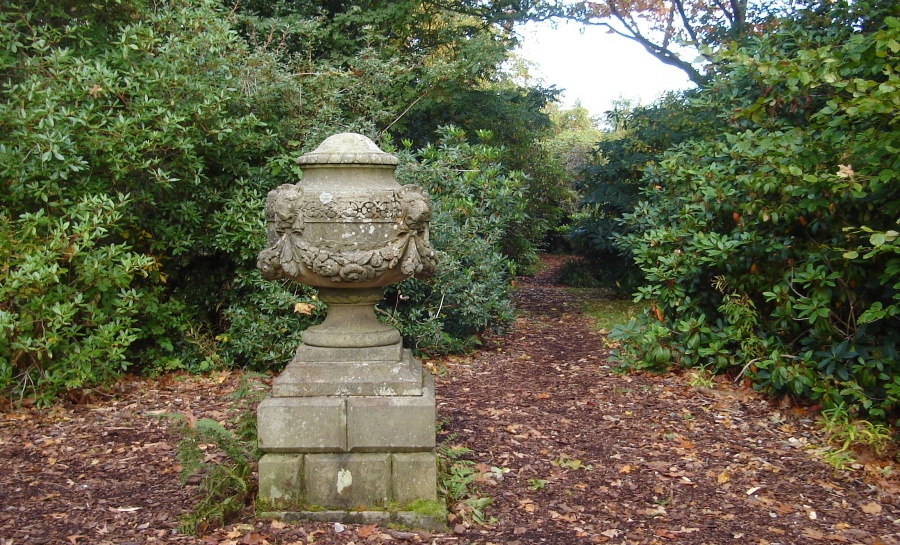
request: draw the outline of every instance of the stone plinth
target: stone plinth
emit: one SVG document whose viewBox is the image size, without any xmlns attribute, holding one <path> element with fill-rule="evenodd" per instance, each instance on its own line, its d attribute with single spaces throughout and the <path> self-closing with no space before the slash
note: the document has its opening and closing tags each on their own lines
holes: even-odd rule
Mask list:
<svg viewBox="0 0 900 545">
<path fill-rule="evenodd" d="M 397 361 L 320 362 L 304 360 L 306 350 L 318 355 L 316 348 L 302 346 L 293 361 L 273 385 L 273 395 L 263 400 L 258 407 L 258 445 L 265 454 L 259 464 L 259 498 L 264 510 L 295 512 L 326 509 L 369 510 L 403 508 L 421 500 L 437 502 L 437 475 L 435 449 L 435 409 L 434 382 L 408 350 L 401 350 Z M 373 377 L 386 372 L 388 378 L 380 383 Z"/>
<path fill-rule="evenodd" d="M 274 380 L 272 392 L 258 407 L 258 437 L 260 450 L 258 511 L 283 520 L 311 519 L 315 520 L 393 522 L 435 529 L 446 523 L 434 515 L 437 499 L 434 380 L 403 345 L 398 330 L 377 320 L 373 307 L 381 300 L 383 286 L 411 277 L 428 277 L 437 264 L 427 239 L 431 209 L 429 195 L 419 186 L 400 186 L 392 176 L 398 160 L 361 135 L 346 134 L 328 138 L 316 151 L 299 158 L 304 174 L 301 183 L 283 185 L 269 193 L 265 206 L 269 247 L 259 253 L 258 266 L 266 279 L 289 279 L 320 288 L 319 298 L 329 307 L 325 321 L 302 332 L 302 343 L 283 373 Z M 426 512 L 409 512 L 412 507 Z"/>
</svg>

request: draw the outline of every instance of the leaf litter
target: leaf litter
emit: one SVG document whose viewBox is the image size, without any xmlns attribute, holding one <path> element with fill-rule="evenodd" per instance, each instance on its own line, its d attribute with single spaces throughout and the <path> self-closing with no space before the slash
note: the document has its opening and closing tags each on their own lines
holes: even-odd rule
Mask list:
<svg viewBox="0 0 900 545">
<path fill-rule="evenodd" d="M 154 379 L 125 377 L 106 392 L 87 399 L 69 400 L 49 410 L 25 408 L 0 413 L 0 545 L 76 544 L 333 545 L 396 543 L 459 544 L 721 544 L 741 540 L 752 544 L 825 543 L 900 544 L 900 482 L 878 461 L 837 472 L 815 455 L 827 440 L 815 424 L 815 415 L 773 403 L 755 393 L 720 382 L 711 388 L 693 388 L 682 375 L 616 374 L 608 360 L 608 349 L 581 310 L 587 292 L 563 289 L 552 282 L 554 271 L 565 258 L 547 255 L 545 270 L 534 278 L 521 278 L 516 295 L 520 315 L 507 334 L 487 339 L 481 352 L 427 362 L 437 370 L 438 418 L 445 422 L 438 437 L 473 450 L 467 455 L 479 468 L 478 488 L 494 500 L 486 509 L 490 527 L 451 520 L 448 533 L 429 533 L 367 525 L 323 523 L 288 523 L 255 519 L 250 505 L 239 520 L 192 537 L 177 533 L 179 517 L 189 510 L 199 492 L 195 482 L 180 488 L 174 453 L 177 441 L 161 414 L 180 414 L 187 418 L 226 419 L 230 401 L 225 396 L 237 387 L 239 373 L 218 373 L 202 377 L 171 375 Z"/>
</svg>

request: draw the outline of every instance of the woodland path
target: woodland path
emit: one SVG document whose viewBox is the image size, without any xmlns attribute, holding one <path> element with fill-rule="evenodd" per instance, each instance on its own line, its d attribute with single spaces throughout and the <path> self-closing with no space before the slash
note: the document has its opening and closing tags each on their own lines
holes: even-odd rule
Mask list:
<svg viewBox="0 0 900 545">
<path fill-rule="evenodd" d="M 223 420 L 228 414 L 226 394 L 236 387 L 237 373 L 224 372 L 203 377 L 170 376 L 157 379 L 124 379 L 106 393 L 93 398 L 74 399 L 48 410 L 20 409 L 0 412 L 0 545 L 185 543 L 210 545 L 414 543 L 445 544 L 663 544 L 786 544 L 827 543 L 900 544 L 900 488 L 896 477 L 884 477 L 885 462 L 861 457 L 855 468 L 838 473 L 818 459 L 814 447 L 826 444 L 811 415 L 799 408 L 780 408 L 754 393 L 720 382 L 713 388 L 692 388 L 685 376 L 612 373 L 603 340 L 581 312 L 585 295 L 551 283 L 559 258 L 546 258 L 548 269 L 533 279 L 523 279 L 516 299 L 521 314 L 507 334 L 491 339 L 478 353 L 429 362 L 437 371 L 438 414 L 442 421 L 439 441 L 467 447 L 479 475 L 478 492 L 494 500 L 484 513 L 495 522 L 481 527 L 457 517 L 450 533 L 403 532 L 384 528 L 319 524 L 288 525 L 253 519 L 250 507 L 241 520 L 197 537 L 176 534 L 179 515 L 190 507 L 197 486 L 179 487 L 174 451 L 177 440 L 159 413 L 180 413 Z"/>
</svg>

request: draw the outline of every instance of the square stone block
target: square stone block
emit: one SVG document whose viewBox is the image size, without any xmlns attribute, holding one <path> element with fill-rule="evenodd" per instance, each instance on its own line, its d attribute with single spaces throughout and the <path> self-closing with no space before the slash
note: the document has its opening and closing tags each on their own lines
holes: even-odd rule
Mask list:
<svg viewBox="0 0 900 545">
<path fill-rule="evenodd" d="M 346 415 L 345 400 L 341 398 L 318 397 L 308 398 L 278 398 L 270 397 L 263 400 L 258 407 L 258 439 L 260 449 L 266 452 L 330 452 L 346 450 Z"/>
<path fill-rule="evenodd" d="M 266 454 L 259 461 L 258 471 L 259 477 L 259 497 L 268 501 L 272 506 L 295 505 L 302 501 L 303 491 L 303 454 Z"/>
<path fill-rule="evenodd" d="M 404 507 L 417 500 L 437 501 L 437 460 L 434 452 L 421 452 L 417 453 L 396 453 L 392 455 L 392 491 L 393 501 Z"/>
<path fill-rule="evenodd" d="M 351 452 L 402 452 L 431 451 L 435 446 L 435 425 L 436 417 L 433 378 L 427 374 L 422 396 L 384 396 L 349 397 L 347 401 L 347 439 L 348 447 Z"/>
<path fill-rule="evenodd" d="M 370 507 L 384 507 L 391 499 L 391 460 L 389 454 L 310 454 L 305 456 L 305 476 L 306 500 L 309 504 L 327 508 L 343 508 L 350 509 Z"/>
</svg>

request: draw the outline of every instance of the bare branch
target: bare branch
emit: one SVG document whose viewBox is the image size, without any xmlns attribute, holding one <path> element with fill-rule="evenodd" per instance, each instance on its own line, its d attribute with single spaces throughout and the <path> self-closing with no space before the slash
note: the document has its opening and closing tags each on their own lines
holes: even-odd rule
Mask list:
<svg viewBox="0 0 900 545">
<path fill-rule="evenodd" d="M 713 0 L 714 4 L 722 11 L 729 23 L 733 25 L 735 17 L 733 12 L 729 10 L 727 6 L 718 0 Z M 734 5 L 734 3 L 732 0 L 731 4 Z"/>
<path fill-rule="evenodd" d="M 670 41 L 674 34 L 674 17 L 676 9 L 674 1 L 670 9 L 664 34 L 664 38 L 662 46 L 665 50 L 668 48 Z"/>
<path fill-rule="evenodd" d="M 605 27 L 615 34 L 639 43 L 650 54 L 665 64 L 675 67 L 683 71 L 691 81 L 698 85 L 702 85 L 709 79 L 704 75 L 690 63 L 680 58 L 672 52 L 653 43 L 638 32 L 634 32 L 633 28 L 627 28 L 630 33 L 626 33 L 607 22 L 592 22 L 588 21 L 582 23 L 595 26 Z"/>
<path fill-rule="evenodd" d="M 688 33 L 692 42 L 697 43 L 698 39 L 690 18 L 688 17 L 685 9 L 682 0 L 674 0 L 672 5 L 676 6 L 683 25 L 685 29 Z"/>
</svg>

